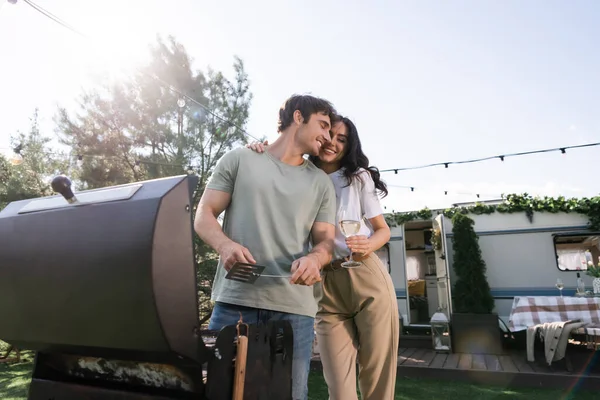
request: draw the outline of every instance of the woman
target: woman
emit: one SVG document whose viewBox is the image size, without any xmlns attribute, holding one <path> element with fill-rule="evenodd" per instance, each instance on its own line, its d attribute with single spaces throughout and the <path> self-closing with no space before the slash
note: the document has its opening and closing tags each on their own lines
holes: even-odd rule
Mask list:
<svg viewBox="0 0 600 400">
<path fill-rule="evenodd" d="M 318 157 L 311 156 L 310 160 L 329 175 L 332 180 L 336 191 L 338 215 L 337 219 L 334 261 L 323 270 L 322 293 L 316 318 L 316 330 L 324 376 L 328 386 L 330 400 L 348 400 L 357 399 L 355 366 L 358 358 L 359 370 L 358 379 L 362 400 L 392 400 L 394 396 L 397 364 L 399 335 L 399 317 L 394 286 L 385 266 L 374 252 L 387 243 L 390 237 L 390 230 L 384 218 L 377 191 L 387 196 L 387 187 L 381 180 L 377 168 L 368 166 L 369 160 L 363 152 L 356 127 L 347 117 L 340 117 L 334 122 L 331 132 L 331 142 L 322 148 Z M 354 216 L 361 224 L 359 233 L 346 239 L 340 229 L 340 219 Z M 345 268 L 340 265 L 349 258 L 351 250 L 353 259 L 360 262 L 359 268 Z M 258 152 L 264 151 L 263 144 L 255 143 L 247 146 Z"/>
</svg>

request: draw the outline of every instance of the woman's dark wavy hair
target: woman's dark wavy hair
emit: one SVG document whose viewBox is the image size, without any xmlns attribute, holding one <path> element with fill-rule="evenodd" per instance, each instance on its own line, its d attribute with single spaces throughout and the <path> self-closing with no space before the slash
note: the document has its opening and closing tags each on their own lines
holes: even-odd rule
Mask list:
<svg viewBox="0 0 600 400">
<path fill-rule="evenodd" d="M 343 172 L 349 186 L 355 176 L 360 180 L 359 172 L 359 168 L 363 168 L 369 172 L 375 184 L 375 187 L 383 197 L 388 196 L 388 190 L 386 185 L 380 178 L 380 171 L 374 166 L 369 166 L 369 159 L 363 152 L 357 129 L 354 123 L 347 117 L 337 115 L 331 118 L 332 126 L 338 122 L 342 122 L 346 126 L 348 135 L 345 153 L 341 161 L 341 167 L 345 168 Z M 319 157 L 310 155 L 309 158 L 317 167 L 320 163 Z"/>
</svg>

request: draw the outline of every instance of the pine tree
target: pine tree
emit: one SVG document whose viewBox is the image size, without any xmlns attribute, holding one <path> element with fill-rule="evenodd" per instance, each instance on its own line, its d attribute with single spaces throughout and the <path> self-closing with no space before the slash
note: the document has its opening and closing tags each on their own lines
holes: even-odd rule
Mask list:
<svg viewBox="0 0 600 400">
<path fill-rule="evenodd" d="M 457 279 L 453 292 L 455 312 L 460 313 L 488 314 L 492 313 L 495 304 L 491 292 L 489 284 L 486 277 L 486 264 L 482 257 L 478 241 L 478 237 L 473 227 L 474 221 L 463 213 L 457 213 L 452 217 L 453 229 L 453 242 L 454 260 L 453 264 Z"/>
</svg>

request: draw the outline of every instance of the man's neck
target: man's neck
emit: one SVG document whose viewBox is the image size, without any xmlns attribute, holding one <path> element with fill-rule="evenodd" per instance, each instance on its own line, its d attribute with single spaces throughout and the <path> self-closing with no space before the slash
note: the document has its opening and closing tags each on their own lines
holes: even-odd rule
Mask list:
<svg viewBox="0 0 600 400">
<path fill-rule="evenodd" d="M 303 157 L 304 153 L 297 145 L 295 139 L 295 132 L 281 132 L 276 141 L 269 145 L 266 151 L 267 151 L 282 162 L 294 166 L 302 165 L 305 161 Z"/>
<path fill-rule="evenodd" d="M 324 163 L 319 161 L 317 166 L 321 169 L 326 173 L 329 174 L 333 173 L 337 171 L 342 167 L 339 163 Z"/>
</svg>

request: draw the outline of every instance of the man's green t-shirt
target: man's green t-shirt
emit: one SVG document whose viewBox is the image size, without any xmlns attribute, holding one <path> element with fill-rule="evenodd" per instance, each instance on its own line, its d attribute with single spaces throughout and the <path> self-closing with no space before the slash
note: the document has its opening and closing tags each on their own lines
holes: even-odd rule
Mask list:
<svg viewBox="0 0 600 400">
<path fill-rule="evenodd" d="M 261 154 L 243 147 L 227 152 L 219 161 L 206 187 L 232 194 L 230 205 L 226 209 L 223 224 L 223 231 L 231 239 L 249 249 L 257 264 L 267 266 L 262 274 L 289 276 L 292 262 L 307 254 L 310 248 L 310 234 L 314 221 L 335 224 L 336 212 L 336 197 L 333 183 L 327 175 L 308 160 L 299 166 L 292 166 L 282 162 L 267 151 Z M 259 277 L 253 285 L 225 279 L 226 272 L 220 259 L 212 290 L 212 300 L 246 306 L 315 317 L 317 309 L 313 286 L 291 284 L 288 278 Z"/>
</svg>

